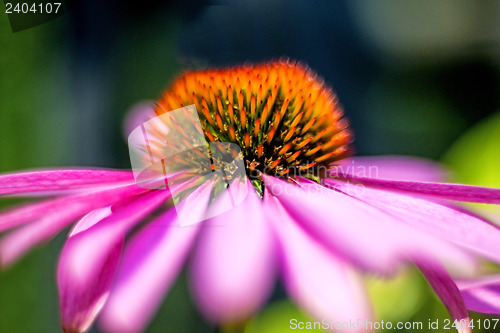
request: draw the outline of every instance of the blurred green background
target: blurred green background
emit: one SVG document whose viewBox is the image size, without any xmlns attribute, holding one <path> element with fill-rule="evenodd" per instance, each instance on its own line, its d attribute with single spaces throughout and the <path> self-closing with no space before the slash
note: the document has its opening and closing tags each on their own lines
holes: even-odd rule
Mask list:
<svg viewBox="0 0 500 333">
<path fill-rule="evenodd" d="M 67 14 L 45 24 L 13 34 L 3 9 L 0 15 L 0 172 L 48 167 L 77 165 L 122 168 L 129 168 L 126 144 L 122 134 L 122 121 L 127 109 L 142 100 L 155 99 L 173 77 L 184 68 L 229 65 L 246 61 L 264 61 L 285 55 L 306 62 L 336 90 L 354 129 L 358 154 L 399 154 L 421 156 L 445 162 L 453 172 L 452 179 L 473 184 L 500 187 L 500 121 L 500 2 L 463 0 L 415 1 L 382 0 L 324 1 L 180 1 L 113 1 L 72 2 Z M 59 332 L 59 324 L 55 272 L 58 255 L 65 238 L 64 233 L 50 243 L 34 251 L 8 270 L 0 273 L 0 332 Z M 411 270 L 391 281 L 367 280 L 376 308 L 376 318 L 394 321 L 424 321 L 448 316 L 418 272 Z M 191 303 L 184 275 L 179 280 L 147 332 L 217 332 L 198 316 Z M 289 332 L 289 318 L 307 318 L 278 291 L 267 308 L 248 325 L 246 333 Z M 20 200 L 0 200 L 2 209 Z M 491 210 L 484 214 L 500 217 L 500 211 Z"/>
</svg>

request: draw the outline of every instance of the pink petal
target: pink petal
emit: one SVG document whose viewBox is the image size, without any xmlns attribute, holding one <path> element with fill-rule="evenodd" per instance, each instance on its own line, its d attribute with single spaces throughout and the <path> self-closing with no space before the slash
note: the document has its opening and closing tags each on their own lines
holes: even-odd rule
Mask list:
<svg viewBox="0 0 500 333">
<path fill-rule="evenodd" d="M 12 226 L 38 217 L 38 219 L 31 223 L 21 227 L 4 236 L 0 241 L 0 261 L 3 267 L 10 264 L 16 260 L 34 246 L 49 239 L 66 227 L 79 217 L 94 209 L 110 205 L 145 191 L 145 190 L 134 185 L 130 186 L 125 186 L 97 192 L 90 192 L 80 195 L 66 197 L 36 204 L 33 207 L 27 206 L 8 212 L 8 219 L 2 218 L 1 226 Z"/>
<path fill-rule="evenodd" d="M 363 268 L 385 274 L 394 272 L 401 262 L 407 261 L 415 256 L 433 258 L 438 253 L 440 257 L 449 258 L 470 264 L 470 258 L 449 244 L 417 229 L 404 224 L 394 217 L 359 200 L 352 198 L 345 194 L 312 183 L 299 186 L 288 183 L 269 176 L 264 176 L 266 187 L 277 198 L 294 219 L 316 239 L 326 245 L 332 251 L 344 258 Z"/>
<path fill-rule="evenodd" d="M 111 215 L 112 211 L 111 206 L 107 206 L 109 207 L 100 208 L 92 211 L 83 217 L 76 223 L 71 231 L 68 236 L 70 238 L 75 235 L 88 229 L 100 221 Z"/>
<path fill-rule="evenodd" d="M 232 322 L 238 322 L 249 318 L 261 307 L 270 294 L 274 280 L 274 242 L 271 231 L 263 215 L 261 203 L 250 183 L 248 183 L 248 194 L 244 200 L 232 209 L 205 221 L 199 235 L 199 241 L 195 250 L 192 266 L 191 276 L 193 295 L 202 313 L 212 321 L 225 323 Z M 219 203 L 230 206 L 231 202 L 227 196 L 221 196 Z"/>
<path fill-rule="evenodd" d="M 167 191 L 155 191 L 139 198 L 135 201 L 103 219 L 98 221 L 83 220 L 84 226 L 75 228 L 76 229 L 69 238 L 63 251 L 58 268 L 58 280 L 60 295 L 63 326 L 69 331 L 74 328 L 78 328 L 78 333 L 90 325 L 106 301 L 117 267 L 126 233 L 166 199 Z M 103 216 L 99 213 L 95 213 L 96 219 Z"/>
<path fill-rule="evenodd" d="M 368 299 L 361 280 L 357 273 L 348 265 L 314 240 L 294 222 L 278 201 L 270 194 L 265 196 L 265 205 L 273 227 L 279 239 L 282 261 L 283 279 L 288 293 L 295 302 L 310 315 L 318 320 L 327 319 L 336 322 L 354 322 L 358 325 L 358 320 L 369 320 L 372 316 Z"/>
<path fill-rule="evenodd" d="M 80 265 L 84 266 L 84 262 L 77 263 L 73 261 L 73 250 L 75 245 L 74 238 L 70 237 L 63 249 L 59 263 L 57 277 L 60 297 L 61 319 L 64 332 L 83 332 L 88 329 L 105 302 L 119 261 L 121 249 L 123 241 L 118 242 L 109 252 L 102 256 L 101 261 L 94 263 L 92 274 L 87 276 L 71 274 L 67 275 L 70 271 L 69 267 L 76 265 Z M 91 212 L 79 221 L 77 226 L 82 223 L 86 225 L 86 228 L 90 227 L 105 217 L 110 215 L 111 211 L 108 207 Z"/>
<path fill-rule="evenodd" d="M 483 203 L 500 204 L 500 189 L 467 185 L 420 182 L 401 181 L 397 181 L 345 175 L 341 177 L 344 180 L 369 187 L 381 189 L 396 192 L 406 193 L 410 195 L 425 196 L 433 198 L 444 199 L 458 201 Z"/>
<path fill-rule="evenodd" d="M 453 280 L 446 271 L 440 264 L 431 262 L 416 262 L 419 268 L 436 293 L 448 310 L 454 322 L 457 321 L 456 326 L 459 333 L 471 333 L 472 331 L 469 325 L 469 316 L 462 297 L 458 288 Z"/>
<path fill-rule="evenodd" d="M 197 200 L 185 201 L 153 221 L 132 238 L 131 242 L 127 246 L 111 295 L 102 313 L 101 324 L 106 332 L 139 332 L 143 331 L 178 274 L 189 252 L 198 231 L 198 225 L 185 227 L 180 227 L 176 212 L 187 210 L 183 215 L 185 219 L 189 218 L 196 221 L 203 217 L 210 195 L 211 183 L 207 183 L 191 193 L 188 197 L 196 197 Z M 183 204 L 189 201 L 191 203 L 187 205 Z"/>
<path fill-rule="evenodd" d="M 0 213 L 0 232 L 7 230 L 38 219 L 42 216 L 54 213 L 57 215 L 65 210 L 74 206 L 80 206 L 87 201 L 90 207 L 84 210 L 80 216 L 93 209 L 104 206 L 132 195 L 136 195 L 147 191 L 132 184 L 128 186 L 116 186 L 102 190 L 88 190 L 82 193 L 55 198 L 33 203 L 25 204 Z M 100 201 L 105 201 L 102 205 Z"/>
<path fill-rule="evenodd" d="M 365 177 L 392 180 L 406 180 L 417 181 L 436 182 L 443 181 L 447 175 L 443 168 L 435 162 L 421 158 L 402 156 L 364 156 L 360 157 L 352 157 L 339 161 L 337 165 L 333 166 L 330 171 L 339 176 L 350 175 L 354 177 Z"/>
<path fill-rule="evenodd" d="M 134 182 L 133 174 L 129 171 L 124 171 L 93 169 L 88 170 L 82 169 L 62 169 L 60 170 L 48 170 L 16 173 L 0 175 L 0 194 L 26 193 L 44 191 L 57 191 L 77 188 L 82 189 L 99 184 L 106 184 L 125 181 Z"/>
<path fill-rule="evenodd" d="M 460 281 L 457 283 L 465 302 L 467 309 L 478 312 L 494 314 L 500 314 L 500 274 L 495 275 L 473 280 Z"/>
<path fill-rule="evenodd" d="M 401 222 L 419 229 L 440 238 L 454 243 L 459 246 L 473 251 L 478 254 L 500 262 L 500 231 L 498 227 L 476 217 L 460 211 L 425 200 L 400 194 L 360 187 L 354 185 L 332 180 L 325 180 L 325 182 L 344 192 L 361 200 L 367 204 L 371 205 L 394 216 Z"/>
</svg>

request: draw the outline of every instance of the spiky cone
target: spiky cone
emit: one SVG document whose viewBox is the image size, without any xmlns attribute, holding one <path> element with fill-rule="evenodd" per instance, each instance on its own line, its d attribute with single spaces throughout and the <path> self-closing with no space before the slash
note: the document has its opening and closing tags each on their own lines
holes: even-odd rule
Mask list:
<svg viewBox="0 0 500 333">
<path fill-rule="evenodd" d="M 298 174 L 311 177 L 322 177 L 331 164 L 350 155 L 352 151 L 349 145 L 352 141 L 352 134 L 334 93 L 314 72 L 300 62 L 276 61 L 258 65 L 247 65 L 231 68 L 194 71 L 185 72 L 175 79 L 157 105 L 156 112 L 159 115 L 194 103 L 199 114 L 206 140 L 210 142 L 230 142 L 238 144 L 243 151 L 248 176 L 256 180 L 261 172 L 284 178 Z"/>
</svg>

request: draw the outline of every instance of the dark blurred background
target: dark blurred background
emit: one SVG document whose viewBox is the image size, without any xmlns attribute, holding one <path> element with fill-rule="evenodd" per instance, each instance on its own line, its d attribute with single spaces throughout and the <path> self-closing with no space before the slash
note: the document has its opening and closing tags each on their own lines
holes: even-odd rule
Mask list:
<svg viewBox="0 0 500 333">
<path fill-rule="evenodd" d="M 289 0 L 223 1 L 91 1 L 66 2 L 68 12 L 64 15 L 48 23 L 12 34 L 6 14 L 0 13 L 0 172 L 34 168 L 76 165 L 121 168 L 129 168 L 128 151 L 122 132 L 122 121 L 126 111 L 138 102 L 157 98 L 175 74 L 187 68 L 231 65 L 247 61 L 259 62 L 286 56 L 305 62 L 331 85 L 339 96 L 356 136 L 355 148 L 359 154 L 403 154 L 439 159 L 459 136 L 478 122 L 499 110 L 500 98 L 500 2 L 463 0 L 415 1 L 382 0 L 310 1 Z M 59 328 L 54 272 L 58 253 L 65 234 L 48 245 L 34 252 L 10 269 L 0 274 L 0 332 L 57 332 Z M 185 280 L 181 279 L 150 328 L 150 332 L 212 332 L 212 328 L 202 322 L 191 305 Z M 406 318 L 444 316 L 444 310 L 424 287 L 413 295 L 421 300 L 404 314 Z M 473 158 L 473 152 L 464 152 L 464 158 Z M 12 202 L 2 201 L 4 207 Z"/>
</svg>

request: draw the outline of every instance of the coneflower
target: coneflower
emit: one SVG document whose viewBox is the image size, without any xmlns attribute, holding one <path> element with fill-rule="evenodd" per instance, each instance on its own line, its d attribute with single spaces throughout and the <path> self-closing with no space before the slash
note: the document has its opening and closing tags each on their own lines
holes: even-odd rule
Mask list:
<svg viewBox="0 0 500 333">
<path fill-rule="evenodd" d="M 198 112 L 192 116 L 191 130 L 203 136 L 197 145 L 191 145 L 192 136 L 184 125 L 171 122 L 181 146 L 194 148 L 164 158 L 165 149 L 175 149 L 175 143 L 165 139 L 166 132 L 160 127 L 148 132 L 147 149 L 160 157 L 165 190 L 135 182 L 133 172 L 96 169 L 47 170 L 0 175 L 0 195 L 51 196 L 44 200 L 0 213 L 0 255 L 3 266 L 9 265 L 34 246 L 49 239 L 76 221 L 62 252 L 58 268 L 58 282 L 63 330 L 67 332 L 85 332 L 99 315 L 102 329 L 107 332 L 139 332 L 144 330 L 184 265 L 189 265 L 192 295 L 201 312 L 209 321 L 222 325 L 243 323 L 254 315 L 267 301 L 277 277 L 281 279 L 290 298 L 314 318 L 341 321 L 371 319 L 371 309 L 361 281 L 362 274 L 393 275 L 404 265 L 416 264 L 448 309 L 453 319 L 463 320 L 460 332 L 470 331 L 467 311 L 462 295 L 448 272 L 469 275 L 480 257 L 500 263 L 500 230 L 489 222 L 454 207 L 453 200 L 500 204 L 500 189 L 437 183 L 441 170 L 431 163 L 417 159 L 397 157 L 350 158 L 352 135 L 337 99 L 330 89 L 306 66 L 290 61 L 279 61 L 255 66 L 247 65 L 224 69 L 186 72 L 176 79 L 154 107 L 145 109 L 132 128 L 153 117 L 161 117 L 177 109 L 194 105 Z M 245 173 L 237 177 L 217 176 L 217 153 L 202 147 L 216 143 L 235 145 L 238 151 L 221 149 L 221 156 L 229 153 L 232 160 L 240 157 Z M 232 195 L 246 193 L 236 205 Z M 351 331 L 363 331 L 365 327 L 351 327 Z"/>
</svg>

